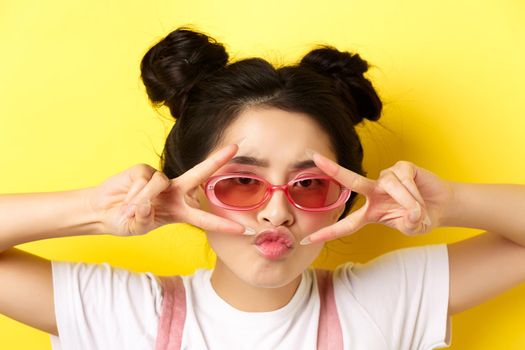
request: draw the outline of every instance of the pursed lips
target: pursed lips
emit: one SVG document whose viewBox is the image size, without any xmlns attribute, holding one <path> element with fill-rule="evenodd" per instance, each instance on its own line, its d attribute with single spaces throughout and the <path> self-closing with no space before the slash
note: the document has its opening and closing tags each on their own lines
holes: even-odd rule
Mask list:
<svg viewBox="0 0 525 350">
<path fill-rule="evenodd" d="M 285 245 L 290 249 L 294 247 L 295 242 L 295 238 L 293 234 L 286 228 L 281 226 L 276 228 L 268 229 L 264 230 L 260 232 L 254 237 L 253 244 L 259 245 L 267 241 L 277 241 Z"/>
</svg>

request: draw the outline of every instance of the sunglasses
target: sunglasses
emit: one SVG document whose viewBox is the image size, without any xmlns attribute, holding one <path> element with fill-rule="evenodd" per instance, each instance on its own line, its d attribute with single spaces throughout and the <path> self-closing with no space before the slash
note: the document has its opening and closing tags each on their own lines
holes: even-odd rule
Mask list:
<svg viewBox="0 0 525 350">
<path fill-rule="evenodd" d="M 274 185 L 262 178 L 251 174 L 228 174 L 210 177 L 205 185 L 205 193 L 208 199 L 215 205 L 226 209 L 242 211 L 252 210 L 261 206 L 269 200 L 273 192 L 277 190 L 283 190 L 290 203 L 300 209 L 307 211 L 318 212 L 331 210 L 345 203 L 352 192 L 328 176 L 312 175 L 296 178 L 283 185 Z"/>
</svg>

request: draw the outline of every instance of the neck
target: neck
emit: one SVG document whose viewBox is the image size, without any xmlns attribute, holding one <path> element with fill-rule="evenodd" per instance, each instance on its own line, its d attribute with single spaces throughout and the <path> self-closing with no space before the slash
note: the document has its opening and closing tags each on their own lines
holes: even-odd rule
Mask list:
<svg viewBox="0 0 525 350">
<path fill-rule="evenodd" d="M 300 275 L 290 283 L 281 287 L 273 288 L 258 287 L 249 284 L 237 277 L 227 266 L 218 259 L 216 265 L 211 277 L 211 284 L 217 294 L 225 301 L 232 306 L 239 310 L 247 312 L 262 312 L 273 311 L 283 307 L 291 300 L 301 281 L 302 276 Z"/>
</svg>

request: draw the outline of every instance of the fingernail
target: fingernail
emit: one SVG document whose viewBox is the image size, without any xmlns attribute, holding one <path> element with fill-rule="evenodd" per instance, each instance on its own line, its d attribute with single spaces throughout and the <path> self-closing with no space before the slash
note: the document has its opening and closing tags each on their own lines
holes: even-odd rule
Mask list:
<svg viewBox="0 0 525 350">
<path fill-rule="evenodd" d="M 317 159 L 313 159 L 313 154 L 311 158 L 319 165 L 323 168 L 325 168 L 322 170 L 328 174 L 328 175 L 332 175 L 336 173 L 338 168 L 338 165 L 336 164 L 331 160 L 314 151 L 313 152 L 317 155 Z"/>
<path fill-rule="evenodd" d="M 151 202 L 148 200 L 141 200 L 138 204 L 138 208 L 137 210 L 141 216 L 147 216 L 150 214 L 151 210 Z"/>
<path fill-rule="evenodd" d="M 421 207 L 419 203 L 417 201 L 416 204 L 416 208 L 412 210 L 409 214 L 409 220 L 415 222 L 420 218 L 421 214 Z"/>
<path fill-rule="evenodd" d="M 312 236 L 308 236 L 304 238 L 300 241 L 300 245 L 307 245 L 312 243 L 311 239 L 310 237 Z"/>
<path fill-rule="evenodd" d="M 246 140 L 246 137 L 243 138 L 237 142 L 237 144 L 239 148 L 240 149 L 242 145 L 243 145 Z"/>
<path fill-rule="evenodd" d="M 427 226 L 431 226 L 432 224 L 432 223 L 428 215 L 426 215 L 425 220 L 424 218 L 423 223 Z"/>
<path fill-rule="evenodd" d="M 313 159 L 313 156 L 316 152 L 311 149 L 307 148 L 306 148 L 305 152 L 308 157 L 308 158 Z"/>
<path fill-rule="evenodd" d="M 245 230 L 243 234 L 247 236 L 252 236 L 256 234 L 256 230 L 250 227 L 245 227 Z"/>
</svg>

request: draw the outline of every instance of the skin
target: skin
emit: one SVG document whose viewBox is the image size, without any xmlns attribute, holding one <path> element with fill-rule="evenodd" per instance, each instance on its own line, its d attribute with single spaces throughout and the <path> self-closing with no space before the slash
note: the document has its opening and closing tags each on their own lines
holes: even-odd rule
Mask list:
<svg viewBox="0 0 525 350">
<path fill-rule="evenodd" d="M 487 231 L 468 239 L 448 244 L 450 279 L 448 314 L 453 315 L 477 305 L 525 281 L 525 215 L 525 186 L 509 184 L 480 184 L 445 181 L 428 171 L 406 161 L 401 161 L 382 171 L 377 180 L 368 179 L 338 165 L 330 148 L 328 137 L 305 115 L 267 109 L 246 111 L 227 132 L 219 147 L 203 161 L 176 178 L 168 179 L 165 174 L 146 164 L 137 164 L 111 177 L 98 186 L 78 190 L 44 193 L 4 194 L 0 196 L 0 313 L 20 322 L 58 336 L 54 307 L 52 273 L 50 260 L 11 247 L 27 242 L 67 236 L 112 234 L 119 236 L 143 235 L 165 224 L 183 222 L 197 226 L 207 231 L 211 243 L 218 255 L 217 266 L 212 277 L 213 286 L 221 297 L 235 307 L 248 311 L 270 311 L 286 305 L 296 290 L 300 274 L 318 254 L 324 241 L 352 234 L 368 223 L 382 223 L 409 235 L 423 234 L 437 227 L 468 227 Z M 281 192 L 276 192 L 266 205 L 251 213 L 219 210 L 210 206 L 201 192 L 201 186 L 210 176 L 223 170 L 237 153 L 252 152 L 254 157 L 268 157 L 269 167 L 252 169 L 275 184 L 283 184 L 294 173 L 287 167 L 294 162 L 306 159 L 306 147 L 318 169 L 364 197 L 366 203 L 341 220 L 336 222 L 339 212 L 315 214 L 300 211 L 288 204 Z M 252 254 L 251 237 L 242 236 L 246 227 L 261 229 L 277 225 L 290 229 L 299 241 L 308 234 L 310 245 L 297 245 L 289 256 L 278 262 L 267 262 Z M 240 148 L 235 144 L 245 138 Z"/>
<path fill-rule="evenodd" d="M 345 205 L 326 212 L 307 212 L 293 206 L 287 199 L 283 191 L 277 191 L 263 206 L 251 211 L 234 211 L 221 208 L 210 203 L 201 187 L 196 195 L 202 209 L 218 216 L 232 220 L 253 229 L 257 232 L 282 226 L 290 230 L 296 241 L 291 252 L 279 260 L 269 260 L 258 253 L 253 243 L 254 236 L 227 235 L 209 230 L 207 236 L 210 244 L 217 256 L 216 265 L 211 278 L 212 285 L 220 297 L 233 306 L 244 311 L 268 311 L 275 310 L 287 304 L 295 292 L 301 280 L 301 275 L 320 253 L 324 243 L 316 243 L 305 246 L 298 243 L 311 233 L 336 222 Z M 304 114 L 289 112 L 273 108 L 251 108 L 244 111 L 228 128 L 216 149 L 220 149 L 226 145 L 242 141 L 236 156 L 251 156 L 269 163 L 262 166 L 257 165 L 237 164 L 231 161 L 216 171 L 214 175 L 240 171 L 259 175 L 274 184 L 285 184 L 298 174 L 307 173 L 324 174 L 316 167 L 305 169 L 292 169 L 294 164 L 311 159 L 306 150 L 314 151 L 332 160 L 336 160 L 329 137 L 313 119 Z"/>
</svg>

